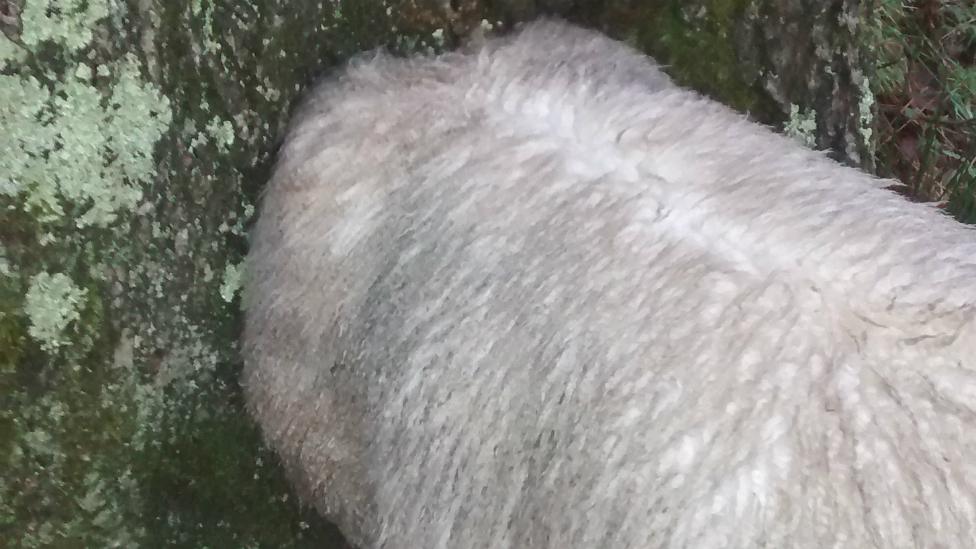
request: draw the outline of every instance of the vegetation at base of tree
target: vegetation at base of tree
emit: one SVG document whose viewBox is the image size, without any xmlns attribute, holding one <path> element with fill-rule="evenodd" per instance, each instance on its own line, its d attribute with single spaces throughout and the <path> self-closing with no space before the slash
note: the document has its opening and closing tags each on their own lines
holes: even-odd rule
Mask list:
<svg viewBox="0 0 976 549">
<path fill-rule="evenodd" d="M 876 72 L 872 80 L 877 102 L 877 156 L 880 175 L 899 178 L 905 185 L 904 192 L 914 199 L 937 202 L 963 222 L 976 223 L 976 5 L 970 0 L 877 0 L 873 13 L 872 40 L 876 49 Z"/>
</svg>

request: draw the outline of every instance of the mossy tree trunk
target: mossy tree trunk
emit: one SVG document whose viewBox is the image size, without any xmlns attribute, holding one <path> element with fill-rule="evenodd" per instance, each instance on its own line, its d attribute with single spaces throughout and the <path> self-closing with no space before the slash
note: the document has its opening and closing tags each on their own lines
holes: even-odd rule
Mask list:
<svg viewBox="0 0 976 549">
<path fill-rule="evenodd" d="M 258 433 L 245 414 L 236 380 L 241 268 L 248 224 L 294 100 L 316 76 L 356 52 L 384 45 L 405 53 L 441 50 L 477 26 L 502 27 L 547 10 L 599 27 L 659 56 L 679 81 L 696 87 L 771 124 L 786 124 L 798 135 L 853 162 L 867 163 L 868 98 L 857 38 L 858 3 L 772 0 L 545 1 L 336 0 L 331 2 L 164 0 L 0 0 L 0 145 L 0 468 L 0 537 L 12 547 L 180 546 L 317 547 L 340 545 L 333 530 L 290 497 L 272 453 L 261 447 Z"/>
</svg>

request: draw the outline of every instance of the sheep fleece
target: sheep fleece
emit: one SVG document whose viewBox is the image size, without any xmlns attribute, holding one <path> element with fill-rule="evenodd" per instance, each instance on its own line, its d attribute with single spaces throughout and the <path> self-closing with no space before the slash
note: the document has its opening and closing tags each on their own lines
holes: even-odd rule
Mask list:
<svg viewBox="0 0 976 549">
<path fill-rule="evenodd" d="M 830 160 L 670 81 L 649 58 L 599 34 L 555 21 L 542 21 L 460 52 L 405 60 L 377 53 L 362 56 L 312 91 L 294 118 L 253 230 L 247 282 L 244 380 L 248 403 L 300 494 L 362 548 L 967 548 L 976 547 L 976 233 L 926 205 L 911 204 L 885 189 L 885 182 Z"/>
</svg>

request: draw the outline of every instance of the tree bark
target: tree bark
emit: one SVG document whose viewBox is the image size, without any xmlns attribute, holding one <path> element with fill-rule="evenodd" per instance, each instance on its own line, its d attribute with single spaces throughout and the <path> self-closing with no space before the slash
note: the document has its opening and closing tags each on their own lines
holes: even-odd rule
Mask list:
<svg viewBox="0 0 976 549">
<path fill-rule="evenodd" d="M 503 28 L 541 13 L 557 13 L 623 38 L 658 57 L 677 80 L 736 107 L 767 124 L 784 126 L 840 159 L 870 167 L 870 94 L 858 36 L 859 4 L 852 0 L 537 0 L 367 0 L 303 1 L 101 0 L 56 3 L 49 0 L 0 0 L 0 118 L 4 159 L 0 159 L 0 460 L 0 537 L 15 547 L 147 546 L 341 547 L 337 532 L 291 498 L 273 454 L 265 449 L 243 406 L 237 384 L 241 261 L 246 249 L 246 232 L 294 101 L 313 80 L 357 52 L 384 45 L 402 53 L 433 52 L 452 47 L 474 28 Z"/>
</svg>

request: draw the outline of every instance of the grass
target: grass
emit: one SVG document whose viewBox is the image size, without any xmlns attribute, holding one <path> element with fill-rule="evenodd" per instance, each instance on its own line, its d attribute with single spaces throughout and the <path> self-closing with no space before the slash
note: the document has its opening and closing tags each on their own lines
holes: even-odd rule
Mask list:
<svg viewBox="0 0 976 549">
<path fill-rule="evenodd" d="M 879 108 L 877 157 L 880 175 L 900 178 L 905 184 L 904 193 L 915 200 L 936 202 L 963 222 L 976 223 L 976 5 L 970 0 L 875 0 L 871 30 L 871 39 L 876 49 L 878 63 L 874 86 Z"/>
</svg>

